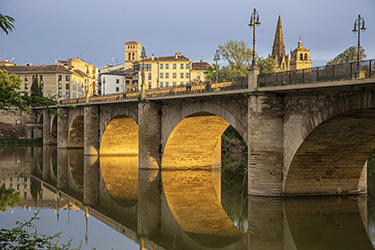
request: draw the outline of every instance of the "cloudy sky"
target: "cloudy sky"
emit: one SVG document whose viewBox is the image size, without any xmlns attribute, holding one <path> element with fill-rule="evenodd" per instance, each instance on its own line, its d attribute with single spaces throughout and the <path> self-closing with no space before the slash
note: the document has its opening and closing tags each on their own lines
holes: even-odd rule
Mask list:
<svg viewBox="0 0 375 250">
<path fill-rule="evenodd" d="M 0 58 L 10 60 L 14 57 L 14 62 L 20 65 L 30 62 L 34 65 L 55 63 L 55 59 L 66 59 L 79 57 L 99 67 L 110 64 L 113 57 L 115 62 L 124 63 L 124 42 L 135 40 L 145 46 L 148 55 L 162 56 L 173 55 L 178 51 L 195 62 L 201 60 L 211 62 L 218 45 L 230 40 L 243 40 L 252 48 L 252 32 L 248 26 L 250 14 L 255 7 L 259 11 L 261 24 L 257 29 L 257 40 L 256 51 L 264 57 L 271 53 L 278 15 L 281 15 L 285 44 L 288 53 L 296 47 L 301 35 L 304 47 L 311 50 L 311 56 L 314 66 L 322 65 L 350 46 L 357 45 L 357 36 L 352 32 L 354 20 L 361 14 L 365 18 L 367 30 L 361 33 L 361 43 L 365 49 L 369 59 L 375 57 L 375 0 L 229 0 L 191 0 L 187 1 L 175 0 L 64 0 L 0 0 L 0 14 L 14 16 L 16 29 L 7 36 L 4 32 L 0 32 Z"/>
</svg>

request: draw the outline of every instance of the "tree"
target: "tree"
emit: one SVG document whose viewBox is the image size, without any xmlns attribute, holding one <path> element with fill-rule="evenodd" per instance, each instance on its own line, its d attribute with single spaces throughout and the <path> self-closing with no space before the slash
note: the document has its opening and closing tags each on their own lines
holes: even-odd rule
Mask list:
<svg viewBox="0 0 375 250">
<path fill-rule="evenodd" d="M 257 65 L 260 69 L 260 74 L 264 74 L 273 73 L 275 70 L 276 65 L 275 64 L 274 59 L 272 57 L 271 57 L 264 58 L 259 58 Z"/>
<path fill-rule="evenodd" d="M 15 192 L 15 190 L 11 189 L 7 189 L 4 187 L 0 187 L 0 211 L 4 212 L 6 211 L 8 206 L 9 206 L 12 208 L 13 208 L 19 205 L 22 201 L 20 197 L 20 194 Z"/>
<path fill-rule="evenodd" d="M 41 85 L 40 85 L 38 73 L 36 71 L 36 75 L 32 82 L 31 89 L 31 96 L 39 96 L 39 97 L 43 96 L 42 91 Z"/>
<path fill-rule="evenodd" d="M 8 36 L 9 32 L 13 31 L 14 27 L 13 22 L 14 24 L 15 19 L 7 15 L 4 15 L 0 14 L 0 27 Z"/>
<path fill-rule="evenodd" d="M 11 113 L 16 114 L 21 114 L 25 112 L 30 115 L 35 106 L 39 106 L 48 109 L 52 113 L 60 117 L 62 116 L 54 110 L 50 108 L 51 105 L 55 105 L 59 103 L 51 98 L 40 96 L 31 96 L 25 91 L 21 91 L 21 85 L 22 81 L 18 76 L 14 74 L 10 74 L 10 76 L 6 70 L 0 70 L 0 110 L 4 110 Z"/>
<path fill-rule="evenodd" d="M 331 61 L 327 62 L 327 65 L 352 62 L 354 61 L 357 61 L 358 55 L 358 47 L 354 46 L 351 46 L 338 55 L 333 59 Z M 365 53 L 365 48 L 364 50 L 361 46 L 360 49 L 360 60 L 362 60 L 368 56 Z"/>
<path fill-rule="evenodd" d="M 224 59 L 228 62 L 228 66 L 224 66 L 219 72 L 219 76 L 223 79 L 227 79 L 239 77 L 248 77 L 248 70 L 251 66 L 252 58 L 253 51 L 247 47 L 247 44 L 243 41 L 237 41 L 229 40 L 223 45 L 219 45 L 220 52 Z M 260 74 L 273 73 L 275 69 L 275 61 L 271 58 L 263 58 L 256 55 L 257 67 L 261 68 L 260 69 Z"/>
<path fill-rule="evenodd" d="M 252 59 L 252 50 L 248 48 L 246 43 L 242 40 L 238 41 L 230 40 L 223 44 L 224 45 L 219 45 L 220 52 L 222 56 L 228 63 L 229 69 L 231 70 L 234 77 L 246 77 L 248 74 L 248 69 L 250 66 Z"/>
</svg>

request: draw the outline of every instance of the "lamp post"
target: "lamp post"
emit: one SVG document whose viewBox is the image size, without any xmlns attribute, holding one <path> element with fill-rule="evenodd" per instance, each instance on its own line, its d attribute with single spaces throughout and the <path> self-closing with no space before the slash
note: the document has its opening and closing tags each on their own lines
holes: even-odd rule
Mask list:
<svg viewBox="0 0 375 250">
<path fill-rule="evenodd" d="M 254 7 L 254 12 L 251 14 L 250 21 L 249 25 L 251 29 L 253 26 L 253 55 L 252 66 L 250 67 L 254 68 L 256 66 L 255 55 L 255 50 L 256 32 L 256 26 L 259 26 L 261 24 L 259 20 L 259 14 L 256 10 Z"/>
<path fill-rule="evenodd" d="M 355 78 L 359 77 L 360 69 L 360 34 L 362 29 L 362 31 L 366 30 L 365 25 L 365 21 L 363 17 L 359 14 L 357 19 L 355 19 L 353 32 L 358 32 L 358 46 L 357 63 L 357 77 Z"/>
<path fill-rule="evenodd" d="M 146 56 L 146 51 L 144 47 L 142 47 L 141 55 L 143 63 L 142 70 L 142 83 L 141 88 L 143 91 L 144 79 L 144 73 L 145 69 L 144 64 Z"/>
<path fill-rule="evenodd" d="M 214 60 L 216 61 L 216 84 L 218 81 L 218 68 L 219 70 L 218 65 L 218 60 L 220 60 L 220 57 L 219 50 L 216 50 L 216 52 L 214 56 Z"/>
</svg>

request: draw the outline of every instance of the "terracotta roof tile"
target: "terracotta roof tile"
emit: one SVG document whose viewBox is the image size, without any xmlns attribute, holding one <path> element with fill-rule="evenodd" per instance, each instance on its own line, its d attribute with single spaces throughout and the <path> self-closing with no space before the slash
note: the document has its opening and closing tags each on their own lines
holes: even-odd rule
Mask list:
<svg viewBox="0 0 375 250">
<path fill-rule="evenodd" d="M 205 70 L 209 67 L 213 67 L 211 65 L 206 62 L 193 62 L 192 65 L 192 70 Z"/>
</svg>

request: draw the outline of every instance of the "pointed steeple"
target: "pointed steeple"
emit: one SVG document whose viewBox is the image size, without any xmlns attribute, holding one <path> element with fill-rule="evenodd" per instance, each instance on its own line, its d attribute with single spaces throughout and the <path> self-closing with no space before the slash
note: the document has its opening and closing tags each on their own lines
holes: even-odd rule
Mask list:
<svg viewBox="0 0 375 250">
<path fill-rule="evenodd" d="M 284 57 L 286 56 L 285 49 L 284 41 L 283 37 L 281 21 L 281 17 L 279 15 L 275 35 L 274 42 L 272 52 L 272 57 L 276 59 L 277 57 L 279 61 L 279 65 L 281 64 L 280 61 Z"/>
</svg>

